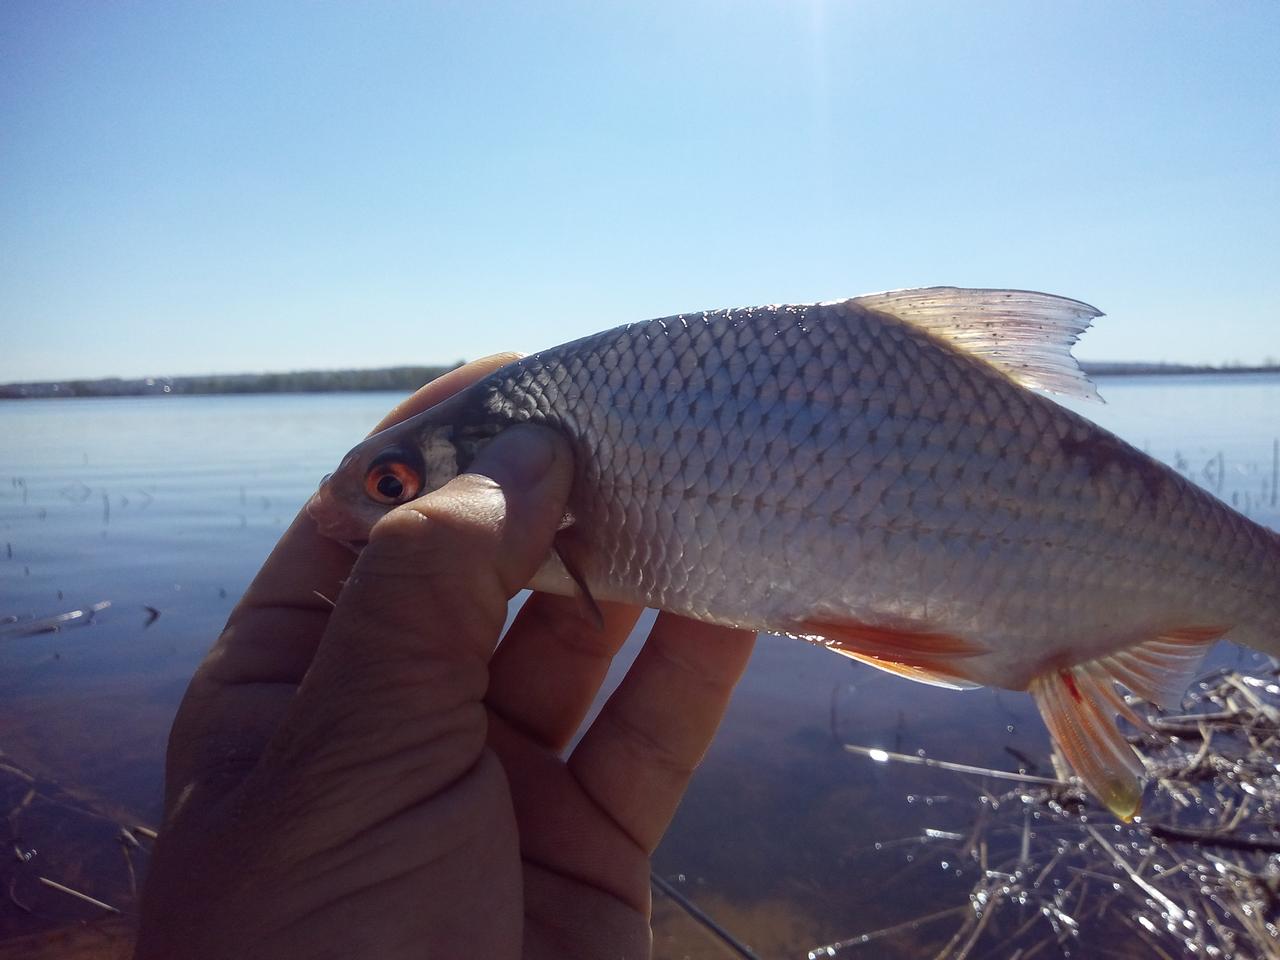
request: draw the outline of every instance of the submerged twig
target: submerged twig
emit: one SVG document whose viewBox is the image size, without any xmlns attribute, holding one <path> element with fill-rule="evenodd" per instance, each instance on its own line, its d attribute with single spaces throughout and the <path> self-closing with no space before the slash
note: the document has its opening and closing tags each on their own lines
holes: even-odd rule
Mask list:
<svg viewBox="0 0 1280 960">
<path fill-rule="evenodd" d="M 33 912 L 27 904 L 18 898 L 16 888 L 18 878 L 16 874 L 10 878 L 8 886 L 8 896 L 10 901 L 18 908 L 25 913 L 32 914 Z"/>
<path fill-rule="evenodd" d="M 926 948 L 945 960 L 984 956 L 1005 956 L 1028 960 L 1056 954 L 1072 939 L 1071 954 L 1118 957 L 1116 936 L 1158 958 L 1192 954 L 1250 960 L 1280 956 L 1280 694 L 1280 666 L 1272 662 L 1248 673 L 1224 667 L 1201 679 L 1187 696 L 1185 714 L 1151 717 L 1150 729 L 1130 738 L 1145 753 L 1153 785 L 1141 819 L 1125 826 L 1091 812 L 1089 798 L 1075 790 L 1064 792 L 1068 780 L 1020 774 L 849 744 L 847 751 L 883 762 L 893 761 L 1023 784 L 1000 796 L 988 781 L 978 785 L 972 826 L 956 846 L 958 864 L 948 852 L 939 855 L 948 871 L 973 876 L 968 904 L 920 920 L 966 912 L 965 922 Z M 909 872 L 930 864 L 921 836 L 902 841 L 918 845 L 908 854 Z M 867 942 L 856 936 L 831 945 L 837 948 Z M 876 932 L 884 936 L 913 928 L 906 924 Z M 833 955 L 815 947 L 812 958 Z M 913 956 L 926 947 L 913 939 Z M 886 851 L 896 844 L 884 841 L 875 848 Z M 1055 753 L 1053 769 L 1063 772 Z"/>
<path fill-rule="evenodd" d="M 914 930 L 943 919 L 967 912 L 971 909 L 967 904 L 946 909 L 892 926 L 879 929 L 814 948 L 808 951 L 808 960 L 821 960 L 821 958 L 833 957 L 843 950 L 861 945 L 899 933 Z"/>
<path fill-rule="evenodd" d="M 761 960 L 758 956 L 722 926 L 682 894 L 672 885 L 656 873 L 651 872 L 651 881 L 660 891 L 671 899 L 684 910 L 686 914 L 716 936 L 719 940 L 745 960 Z"/>
<path fill-rule="evenodd" d="M 1166 841 L 1194 843 L 1207 846 L 1250 852 L 1280 853 L 1280 840 L 1271 840 L 1242 837 L 1218 832 L 1211 829 L 1201 829 L 1160 824 L 1151 825 L 1150 831 L 1152 836 Z"/>
<path fill-rule="evenodd" d="M 101 601 L 85 607 L 58 614 L 36 619 L 19 620 L 0 626 L 0 639 L 15 639 L 45 633 L 57 632 L 65 627 L 87 624 L 92 622 L 97 613 L 112 606 L 111 601 Z"/>
<path fill-rule="evenodd" d="M 119 915 L 121 911 L 114 907 L 95 898 L 45 877 L 41 876 L 36 879 L 44 885 L 111 913 Z"/>
<path fill-rule="evenodd" d="M 946 761 L 851 744 L 844 744 L 844 749 L 849 752 L 865 756 L 883 763 L 890 760 L 964 773 L 986 776 L 1018 782 L 1070 787 L 1071 783 L 1064 780 Z"/>
</svg>

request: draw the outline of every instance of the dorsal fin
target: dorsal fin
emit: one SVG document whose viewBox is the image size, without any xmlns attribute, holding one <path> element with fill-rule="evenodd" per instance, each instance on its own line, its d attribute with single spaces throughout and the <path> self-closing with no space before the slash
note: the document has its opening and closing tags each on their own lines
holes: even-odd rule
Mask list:
<svg viewBox="0 0 1280 960">
<path fill-rule="evenodd" d="M 1094 386 L 1069 351 L 1100 311 L 1086 303 L 1048 294 L 1018 290 L 932 287 L 892 291 L 856 297 L 851 301 L 921 327 L 959 348 L 992 364 L 1023 386 L 1090 400 L 1101 400 Z"/>
</svg>

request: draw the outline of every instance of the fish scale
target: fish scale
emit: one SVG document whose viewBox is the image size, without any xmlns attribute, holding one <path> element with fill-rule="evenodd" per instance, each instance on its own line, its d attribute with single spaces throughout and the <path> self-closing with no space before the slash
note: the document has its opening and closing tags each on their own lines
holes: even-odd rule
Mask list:
<svg viewBox="0 0 1280 960">
<path fill-rule="evenodd" d="M 357 447 L 312 501 L 311 514 L 334 536 L 367 529 L 392 503 L 374 503 L 367 492 L 380 451 L 405 451 L 416 494 L 448 482 L 496 432 L 514 423 L 540 423 L 564 433 L 573 447 L 576 472 L 569 506 L 572 522 L 533 585 L 595 599 L 640 603 L 707 621 L 822 640 L 842 652 L 918 679 L 1033 690 L 1058 740 L 1096 744 L 1105 761 L 1066 745 L 1072 763 L 1118 813 L 1135 806 L 1132 770 L 1117 772 L 1115 725 L 1096 721 L 1109 710 L 1103 676 L 1161 696 L 1185 684 L 1207 645 L 1222 633 L 1279 654 L 1280 537 L 1254 524 L 1165 466 L 1026 386 L 1092 395 L 1067 351 L 1096 311 L 1075 301 L 1033 293 L 929 288 L 828 303 L 713 311 L 630 324 L 526 357 Z"/>
</svg>

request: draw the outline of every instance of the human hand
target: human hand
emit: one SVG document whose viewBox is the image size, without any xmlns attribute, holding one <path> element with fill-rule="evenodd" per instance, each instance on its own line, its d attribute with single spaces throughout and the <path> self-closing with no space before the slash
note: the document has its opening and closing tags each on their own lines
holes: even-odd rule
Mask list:
<svg viewBox="0 0 1280 960">
<path fill-rule="evenodd" d="M 519 426 L 494 440 L 466 475 L 386 516 L 357 560 L 299 516 L 268 559 L 190 685 L 171 734 L 166 771 L 166 819 L 145 891 L 137 958 L 353 957 L 628 958 L 649 956 L 649 860 L 716 728 L 751 649 L 753 635 L 661 615 L 627 677 L 566 759 L 560 756 L 578 730 L 614 656 L 635 623 L 639 609 L 602 603 L 604 629 L 597 629 L 569 599 L 534 594 L 494 653 L 509 600 L 548 553 L 573 473 L 567 443 L 549 430 Z M 430 384 L 391 414 L 382 426 L 432 405 L 511 358 L 504 355 L 471 364 Z"/>
</svg>

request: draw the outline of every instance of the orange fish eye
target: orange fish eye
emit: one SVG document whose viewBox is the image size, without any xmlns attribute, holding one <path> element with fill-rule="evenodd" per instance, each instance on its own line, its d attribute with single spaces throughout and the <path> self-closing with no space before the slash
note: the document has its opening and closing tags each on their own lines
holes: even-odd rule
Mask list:
<svg viewBox="0 0 1280 960">
<path fill-rule="evenodd" d="M 387 505 L 395 505 L 409 501 L 417 496 L 422 486 L 422 479 L 418 472 L 408 465 L 398 460 L 387 460 L 374 464 L 366 475 L 365 488 L 367 495 L 376 502 Z"/>
</svg>

